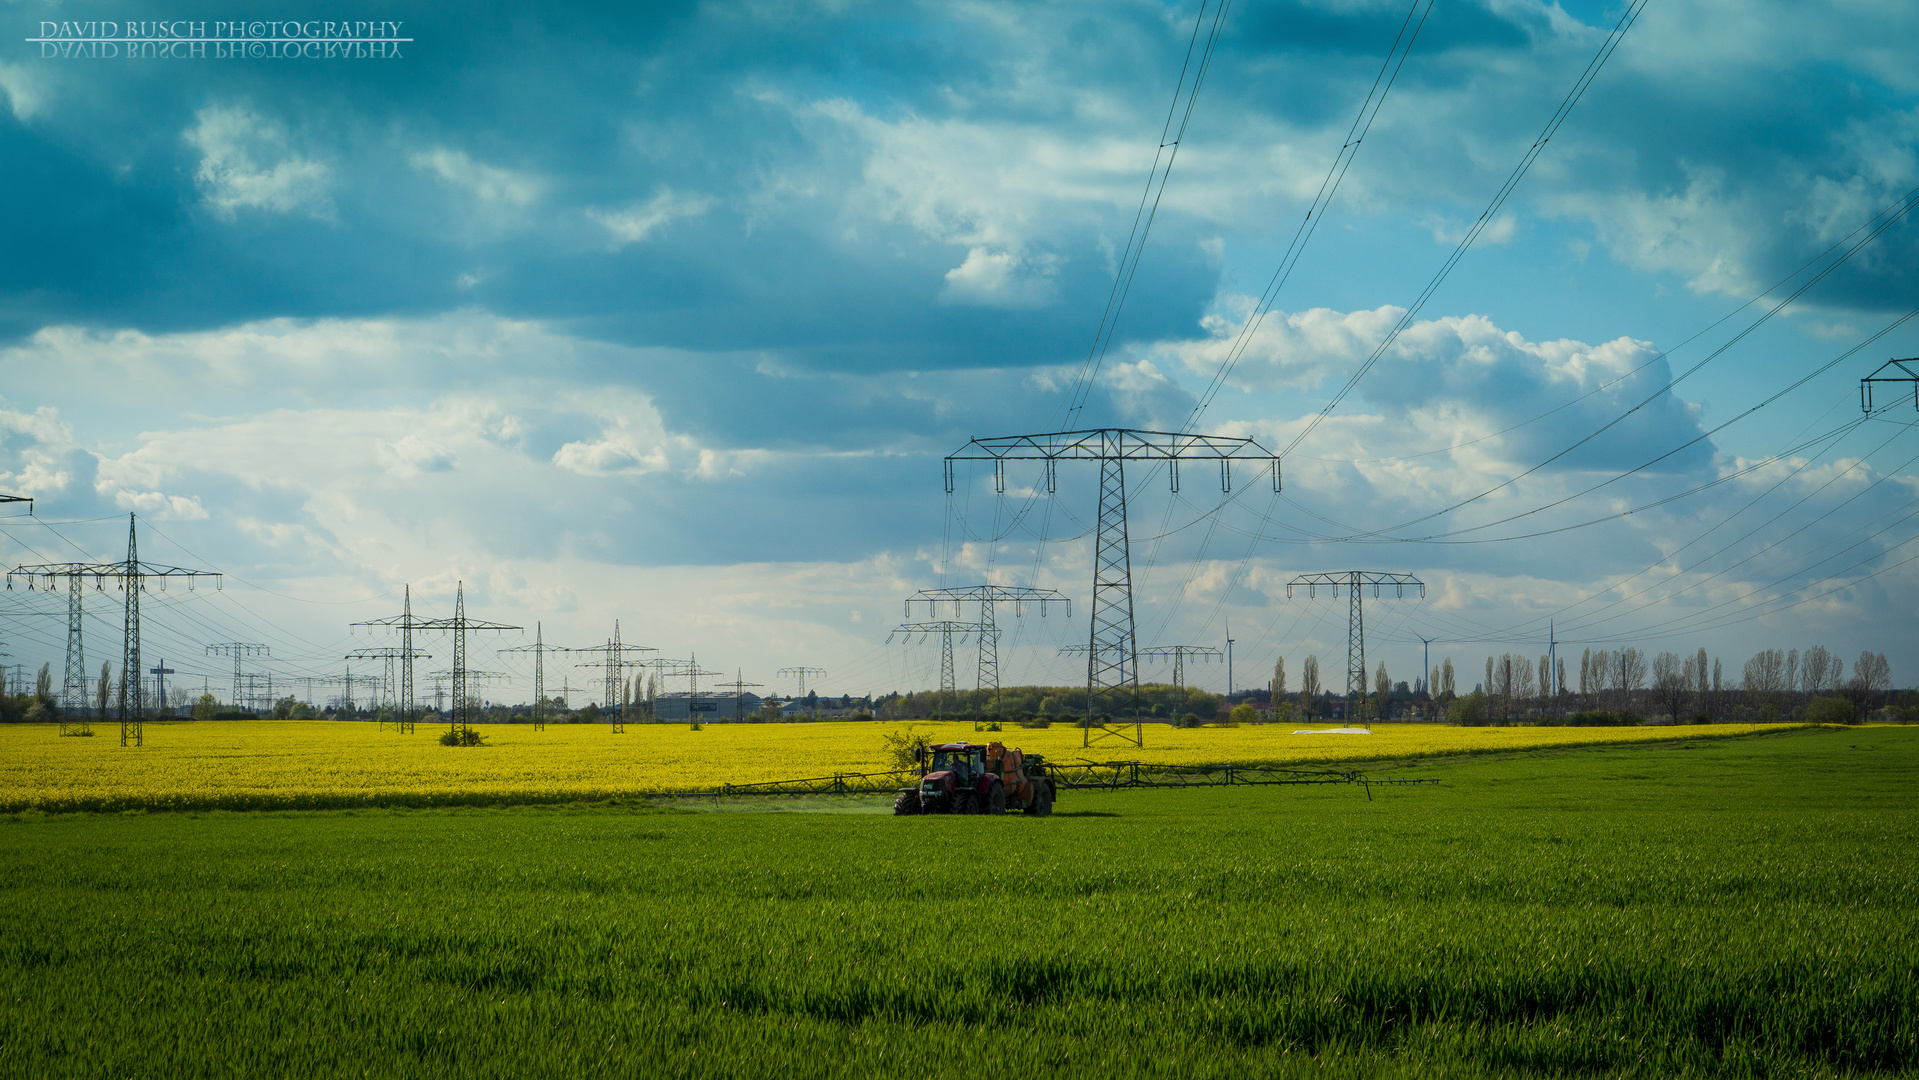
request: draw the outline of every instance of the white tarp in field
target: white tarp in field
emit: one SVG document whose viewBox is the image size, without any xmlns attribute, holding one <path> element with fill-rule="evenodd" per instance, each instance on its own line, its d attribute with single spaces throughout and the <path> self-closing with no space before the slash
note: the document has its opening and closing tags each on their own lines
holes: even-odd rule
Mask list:
<svg viewBox="0 0 1919 1080">
<path fill-rule="evenodd" d="M 1332 729 L 1312 730 L 1297 730 L 1291 733 L 1308 735 L 1327 734 L 1371 734 L 1370 730 L 1357 727 L 1341 727 Z"/>
</svg>

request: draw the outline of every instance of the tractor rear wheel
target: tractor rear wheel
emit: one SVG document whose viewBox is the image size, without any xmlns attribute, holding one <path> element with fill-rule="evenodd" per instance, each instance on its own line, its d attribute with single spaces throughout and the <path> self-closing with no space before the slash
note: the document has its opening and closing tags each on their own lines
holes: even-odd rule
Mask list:
<svg viewBox="0 0 1919 1080">
<path fill-rule="evenodd" d="M 1006 794 L 1003 786 L 997 783 L 992 785 L 985 810 L 988 815 L 1004 815 L 1006 811 Z"/>
<path fill-rule="evenodd" d="M 1051 814 L 1053 803 L 1053 793 L 1050 785 L 1040 784 L 1036 786 L 1034 798 L 1027 806 L 1025 812 L 1037 816 L 1047 816 Z"/>
<path fill-rule="evenodd" d="M 894 816 L 914 816 L 922 813 L 919 791 L 908 790 L 897 793 L 893 810 Z"/>
</svg>

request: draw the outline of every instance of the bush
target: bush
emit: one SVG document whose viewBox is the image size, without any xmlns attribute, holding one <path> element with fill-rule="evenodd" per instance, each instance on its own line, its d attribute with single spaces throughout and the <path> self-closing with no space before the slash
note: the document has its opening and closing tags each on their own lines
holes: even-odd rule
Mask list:
<svg viewBox="0 0 1919 1080">
<path fill-rule="evenodd" d="M 1228 722 L 1233 725 L 1248 724 L 1255 722 L 1258 715 L 1257 710 L 1250 704 L 1242 703 L 1233 707 L 1228 716 Z"/>
<path fill-rule="evenodd" d="M 1858 715 L 1856 708 L 1850 700 L 1840 697 L 1821 697 L 1813 700 L 1805 707 L 1804 718 L 1808 723 L 1823 724 L 1850 724 L 1856 722 Z"/>
<path fill-rule="evenodd" d="M 1476 691 L 1454 699 L 1447 708 L 1446 717 L 1449 722 L 1465 726 L 1484 726 L 1487 722 L 1486 695 L 1480 691 Z"/>
<path fill-rule="evenodd" d="M 1174 725 L 1179 728 L 1198 728 L 1203 726 L 1203 722 L 1199 716 L 1193 713 L 1189 712 L 1178 718 Z"/>
<path fill-rule="evenodd" d="M 477 732 L 468 727 L 444 731 L 439 738 L 440 745 L 449 746 L 480 746 L 485 745 L 485 739 Z"/>
<path fill-rule="evenodd" d="M 1641 722 L 1641 718 L 1631 712 L 1617 711 L 1582 711 L 1567 716 L 1564 721 L 1565 726 L 1638 726 Z"/>
<path fill-rule="evenodd" d="M 1029 717 L 1017 721 L 1020 727 L 1028 729 L 1043 729 L 1050 728 L 1053 720 L 1043 717 Z"/>
</svg>

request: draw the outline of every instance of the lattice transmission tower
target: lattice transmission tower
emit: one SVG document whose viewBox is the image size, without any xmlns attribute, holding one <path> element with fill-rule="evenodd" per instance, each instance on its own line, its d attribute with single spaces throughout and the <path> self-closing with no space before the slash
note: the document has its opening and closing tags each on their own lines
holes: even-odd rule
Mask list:
<svg viewBox="0 0 1919 1080">
<path fill-rule="evenodd" d="M 521 630 L 521 626 L 467 618 L 464 606 L 463 580 L 456 583 L 456 607 L 454 617 L 446 619 L 412 620 L 410 616 L 410 587 L 408 591 L 408 611 L 403 625 L 408 629 L 443 630 L 452 636 L 452 668 L 449 673 L 453 700 L 452 715 L 448 718 L 450 732 L 461 733 L 469 731 L 477 718 L 476 698 L 472 695 L 469 680 L 488 674 L 470 670 L 467 664 L 466 636 L 469 632 Z M 396 621 L 391 619 L 377 621 L 369 625 L 391 625 Z"/>
<path fill-rule="evenodd" d="M 567 652 L 571 650 L 558 646 L 546 646 L 543 641 L 543 624 L 536 620 L 536 639 L 535 643 L 499 649 L 498 653 L 516 653 L 531 652 L 535 655 L 534 698 L 532 717 L 533 728 L 536 732 L 545 731 L 544 656 L 550 652 Z"/>
<path fill-rule="evenodd" d="M 955 619 L 960 617 L 966 604 L 976 605 L 978 611 L 977 632 L 979 636 L 977 690 L 992 693 L 993 713 L 1001 713 L 1000 684 L 997 649 L 998 637 L 996 605 L 1006 603 L 1014 604 L 1014 618 L 1023 617 L 1025 606 L 1030 604 L 1038 607 L 1042 618 L 1056 605 L 1065 605 L 1065 617 L 1071 617 L 1071 599 L 1054 590 L 1048 589 L 983 584 L 974 586 L 922 590 L 905 600 L 905 615 L 910 620 L 916 603 L 927 605 L 927 614 L 937 616 L 940 603 L 951 602 Z"/>
<path fill-rule="evenodd" d="M 417 718 L 415 675 L 413 665 L 414 651 L 412 636 L 414 630 L 444 628 L 445 620 L 416 619 L 411 613 L 410 583 L 405 586 L 403 609 L 401 615 L 354 623 L 351 626 L 384 627 L 390 631 L 397 630 L 401 633 L 400 682 L 399 700 L 404 733 L 414 731 Z M 436 702 L 436 711 L 440 711 L 440 703 Z"/>
<path fill-rule="evenodd" d="M 806 686 L 806 681 L 809 675 L 823 676 L 827 674 L 826 669 L 806 666 L 796 666 L 778 669 L 775 676 L 796 675 L 798 680 L 798 691 L 796 700 L 804 699 L 807 693 Z M 814 718 L 817 719 L 817 703 L 813 709 Z"/>
<path fill-rule="evenodd" d="M 620 621 L 616 620 L 613 636 L 603 645 L 567 650 L 573 652 L 602 654 L 600 659 L 576 665 L 582 667 L 604 667 L 604 709 L 610 722 L 612 734 L 624 733 L 627 707 L 625 688 L 626 671 L 639 665 L 626 657 L 631 653 L 658 652 L 656 648 L 621 643 Z"/>
<path fill-rule="evenodd" d="M 271 657 L 269 646 L 258 643 L 228 642 L 205 645 L 206 656 L 230 656 L 233 662 L 232 697 L 230 704 L 233 708 L 244 708 L 244 692 L 243 659 L 249 657 Z"/>
<path fill-rule="evenodd" d="M 956 674 L 953 652 L 953 639 L 955 634 L 959 634 L 963 643 L 965 635 L 980 632 L 980 624 L 953 620 L 904 622 L 889 633 L 886 644 L 891 644 L 895 635 L 904 635 L 903 641 L 911 643 L 916 635 L 927 636 L 938 635 L 941 643 L 941 662 L 940 689 L 936 707 L 936 716 L 944 717 L 948 701 L 956 695 Z"/>
<path fill-rule="evenodd" d="M 745 689 L 749 687 L 760 687 L 764 684 L 743 681 L 743 669 L 736 669 L 736 678 L 733 682 L 720 684 L 734 688 L 735 719 L 737 723 L 743 720 L 743 694 Z"/>
<path fill-rule="evenodd" d="M 403 660 L 430 659 L 431 654 L 415 650 L 411 651 L 398 647 L 379 647 L 352 651 L 343 657 L 347 660 L 379 660 L 384 662 L 384 671 L 379 683 L 380 693 L 375 709 L 379 730 L 384 730 L 390 722 L 397 733 L 409 733 L 415 730 L 414 722 L 401 707 L 399 684 L 400 680 L 396 677 L 396 665 Z"/>
<path fill-rule="evenodd" d="M 127 556 L 121 562 L 55 563 L 17 567 L 7 575 L 9 588 L 13 574 L 26 575 L 30 589 L 43 578 L 52 589 L 57 578 L 68 577 L 70 612 L 70 656 L 78 638 L 72 636 L 78 625 L 78 590 L 73 587 L 75 578 L 92 576 L 97 582 L 111 577 L 124 594 L 123 649 L 118 702 L 122 746 L 143 746 L 147 705 L 141 655 L 140 598 L 149 579 L 158 579 L 163 590 L 168 579 L 183 579 L 190 589 L 199 577 L 210 577 L 218 584 L 223 581 L 221 573 L 146 563 L 138 558 L 136 517 L 130 513 Z"/>
<path fill-rule="evenodd" d="M 1095 738 L 1117 737 L 1137 745 L 1143 744 L 1128 534 L 1124 469 L 1126 462 L 1166 463 L 1172 492 L 1179 491 L 1179 463 L 1184 460 L 1217 460 L 1223 493 L 1231 491 L 1233 461 L 1257 464 L 1270 473 L 1274 491 L 1281 490 L 1280 460 L 1251 439 L 1124 429 L 1097 429 L 973 439 L 961 451 L 945 458 L 945 489 L 954 492 L 955 461 L 993 461 L 996 493 L 1005 491 L 1005 462 L 1012 460 L 1043 460 L 1045 488 L 1050 494 L 1056 490 L 1056 463 L 1060 460 L 1099 461 L 1100 481 L 1088 650 L 1087 697 L 1083 744 L 1089 747 Z M 1130 717 L 1132 732 L 1128 736 L 1122 723 Z"/>
<path fill-rule="evenodd" d="M 1350 597 L 1347 693 L 1350 702 L 1348 712 L 1349 719 L 1359 719 L 1364 715 L 1367 689 L 1362 596 L 1364 587 L 1371 586 L 1376 599 L 1382 586 L 1393 586 L 1398 597 L 1403 597 L 1406 587 L 1417 587 L 1421 598 L 1425 598 L 1425 584 L 1409 574 L 1352 570 L 1348 571 L 1299 575 L 1287 584 L 1287 594 L 1290 599 L 1296 587 L 1307 587 L 1311 599 L 1319 587 L 1330 587 L 1336 600 L 1341 587 L 1346 588 Z"/>
</svg>

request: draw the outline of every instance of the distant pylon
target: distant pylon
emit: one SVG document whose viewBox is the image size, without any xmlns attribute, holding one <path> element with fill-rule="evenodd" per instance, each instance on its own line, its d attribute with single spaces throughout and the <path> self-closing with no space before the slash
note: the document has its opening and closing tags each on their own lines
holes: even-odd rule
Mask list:
<svg viewBox="0 0 1919 1080">
<path fill-rule="evenodd" d="M 905 634 L 905 640 L 910 642 L 914 635 L 939 635 L 941 646 L 941 665 L 940 688 L 936 714 L 943 717 L 948 701 L 957 695 L 953 652 L 953 634 L 979 633 L 980 624 L 948 620 L 902 623 L 889 634 L 887 644 L 891 643 L 895 634 Z"/>
<path fill-rule="evenodd" d="M 228 642 L 211 644 L 205 647 L 207 656 L 230 656 L 233 660 L 234 668 L 230 706 L 237 709 L 249 707 L 242 702 L 249 699 L 243 697 L 243 682 L 242 659 L 249 656 L 271 656 L 267 645 L 255 643 Z"/>
<path fill-rule="evenodd" d="M 621 640 L 620 622 L 616 619 L 613 637 L 605 645 L 569 650 L 574 652 L 602 654 L 602 659 L 578 665 L 584 667 L 604 666 L 603 706 L 614 734 L 625 733 L 627 701 L 624 692 L 625 672 L 637 664 L 626 657 L 629 653 L 658 651 L 652 647 L 624 644 Z"/>
<path fill-rule="evenodd" d="M 533 727 L 536 732 L 543 731 L 545 726 L 544 677 L 544 655 L 548 652 L 562 652 L 571 651 L 559 646 L 546 646 L 543 641 L 543 624 L 536 620 L 536 642 L 530 645 L 522 645 L 496 650 L 501 653 L 512 652 L 534 652 L 536 664 L 534 683 L 535 694 L 532 716 Z"/>
<path fill-rule="evenodd" d="M 997 648 L 996 604 L 1012 602 L 1016 618 L 1022 616 L 1024 604 L 1038 605 L 1042 618 L 1050 610 L 1049 605 L 1064 604 L 1066 617 L 1071 617 L 1071 599 L 1051 589 L 995 585 L 990 583 L 976 586 L 922 590 L 905 601 L 905 614 L 910 620 L 915 603 L 927 604 L 929 614 L 937 616 L 940 602 L 952 602 L 956 619 L 960 616 L 963 603 L 977 604 L 979 611 L 978 629 L 979 637 L 977 690 L 993 694 L 993 712 L 1000 712 L 1000 685 Z M 974 729 L 979 730 L 977 715 Z"/>
<path fill-rule="evenodd" d="M 114 577 L 125 594 L 123 637 L 123 661 L 118 695 L 122 746 L 142 746 L 144 741 L 144 719 L 147 705 L 140 653 L 140 621 L 139 596 L 148 579 L 158 579 L 164 585 L 168 578 L 183 578 L 190 587 L 201 576 L 222 580 L 219 573 L 145 563 L 138 558 L 135 514 L 129 514 L 128 552 L 125 561 L 113 563 L 66 563 L 19 566 L 7 574 L 10 587 L 12 574 L 26 574 L 31 589 L 37 579 L 45 579 L 51 589 L 57 577 L 69 577 L 69 605 L 74 604 L 72 581 L 75 576 Z"/>
<path fill-rule="evenodd" d="M 950 496 L 955 488 L 954 461 L 992 461 L 996 491 L 1004 493 L 1006 460 L 1044 460 L 1046 491 L 1055 491 L 1057 460 L 1084 460 L 1100 462 L 1100 485 L 1095 543 L 1083 746 L 1090 746 L 1095 737 L 1115 737 L 1141 745 L 1140 702 L 1124 474 L 1124 462 L 1166 462 L 1172 492 L 1179 491 L 1179 465 L 1182 460 L 1218 460 L 1222 491 L 1231 491 L 1231 462 L 1267 465 L 1275 493 L 1281 490 L 1280 460 L 1251 439 L 1128 429 L 1095 429 L 973 439 L 959 452 L 945 458 L 945 490 Z M 1126 733 L 1125 718 L 1131 718 L 1131 734 Z"/>
<path fill-rule="evenodd" d="M 1331 586 L 1335 599 L 1342 585 L 1349 591 L 1349 649 L 1347 687 L 1349 702 L 1348 719 L 1355 720 L 1364 716 L 1367 693 L 1362 596 L 1362 587 L 1370 585 L 1376 598 L 1382 585 L 1393 586 L 1402 598 L 1406 587 L 1416 586 L 1422 599 L 1425 595 L 1425 584 L 1408 574 L 1354 570 L 1350 571 L 1300 575 L 1287 584 L 1287 594 L 1290 599 L 1296 586 L 1308 587 L 1310 598 L 1319 586 Z"/>
</svg>

